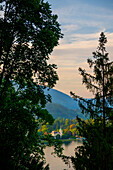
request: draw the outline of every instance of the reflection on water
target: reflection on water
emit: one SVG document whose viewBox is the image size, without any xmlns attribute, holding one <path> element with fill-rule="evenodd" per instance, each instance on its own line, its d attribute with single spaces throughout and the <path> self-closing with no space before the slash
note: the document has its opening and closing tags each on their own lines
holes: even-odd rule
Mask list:
<svg viewBox="0 0 113 170">
<path fill-rule="evenodd" d="M 50 167 L 50 170 L 65 170 L 63 169 L 68 170 L 73 170 L 73 169 L 72 165 L 69 169 L 69 166 L 65 165 L 65 164 L 60 158 L 56 157 L 55 157 L 52 155 L 51 154 L 53 151 L 53 147 L 46 147 L 45 151 L 45 155 L 47 163 L 49 163 Z M 82 143 L 73 141 L 65 141 L 67 142 L 63 143 L 64 153 L 63 151 L 64 155 L 70 156 L 74 156 L 74 151 L 76 147 L 82 145 Z"/>
<path fill-rule="evenodd" d="M 73 142 L 71 141 L 66 141 L 62 143 L 66 146 L 67 146 L 71 144 Z"/>
</svg>

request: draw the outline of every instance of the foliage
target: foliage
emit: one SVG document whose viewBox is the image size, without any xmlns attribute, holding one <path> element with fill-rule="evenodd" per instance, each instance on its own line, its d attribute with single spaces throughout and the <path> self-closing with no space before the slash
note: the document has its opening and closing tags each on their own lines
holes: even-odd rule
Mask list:
<svg viewBox="0 0 113 170">
<path fill-rule="evenodd" d="M 51 123 L 53 122 L 53 118 L 52 117 L 48 112 L 44 110 L 39 106 L 38 101 L 33 101 L 33 99 L 31 104 L 31 97 L 33 97 L 34 93 L 37 95 L 37 92 L 31 93 L 30 97 L 28 93 L 32 90 L 30 89 L 25 89 L 25 91 L 15 91 L 15 89 L 10 82 L 9 88 L 4 93 L 5 96 L 2 100 L 2 105 L 0 105 L 1 116 L 0 123 L 0 156 L 1 154 L 0 161 L 0 167 L 3 169 L 24 169 L 28 168 L 29 170 L 33 163 L 36 167 L 43 165 L 42 159 L 43 160 L 44 159 L 43 144 L 41 147 L 41 138 L 37 135 L 38 125 L 40 123 L 35 121 L 35 115 L 39 115 L 40 113 L 40 119 L 44 120 L 44 114 L 49 117 L 48 118 L 47 122 Z M 39 162 L 39 165 L 36 163 Z M 37 152 L 38 150 L 38 154 L 36 154 Z M 35 158 L 34 160 L 34 156 L 35 154 Z"/>
<path fill-rule="evenodd" d="M 60 117 L 62 120 L 63 118 L 68 119 L 66 118 L 72 119 L 76 118 L 78 116 L 84 119 L 86 119 L 86 117 L 82 114 L 80 109 L 69 109 L 67 104 L 67 107 L 63 106 L 62 104 L 52 103 L 47 103 L 46 107 L 49 112 L 51 113 L 54 118 L 54 119 L 58 119 Z M 56 98 L 56 95 L 53 97 Z M 60 94 L 59 97 L 60 99 Z"/>
<path fill-rule="evenodd" d="M 80 68 L 79 69 L 80 72 L 83 78 L 83 84 L 85 84 L 88 90 L 90 90 L 95 95 L 95 99 L 84 99 L 81 97 L 77 96 L 73 93 L 71 91 L 71 95 L 75 98 L 79 98 L 80 107 L 81 107 L 83 113 L 86 113 L 90 115 L 90 118 L 93 118 L 93 122 L 89 121 L 86 123 L 85 121 L 81 120 L 78 117 L 79 125 L 79 132 L 85 139 L 83 145 L 83 146 L 78 147 L 76 151 L 75 155 L 76 156 L 71 158 L 73 164 L 76 170 L 77 169 L 98 169 L 100 170 L 113 169 L 113 132 L 112 134 L 113 126 L 113 108 L 112 104 L 113 100 L 113 62 L 110 62 L 108 57 L 108 53 L 106 51 L 105 45 L 107 42 L 107 40 L 103 32 L 100 35 L 99 42 L 99 46 L 96 52 L 93 53 L 93 59 L 88 59 L 88 61 L 89 67 L 93 69 L 93 75 L 92 75 L 88 73 L 84 70 Z"/>
<path fill-rule="evenodd" d="M 77 130 L 78 125 L 78 121 L 76 119 L 70 120 L 72 119 L 68 119 L 62 118 L 64 119 L 57 118 L 59 119 L 56 119 L 52 125 L 49 125 L 48 123 L 45 125 L 40 126 L 39 131 L 38 129 L 39 134 L 45 135 L 44 134 L 46 131 L 49 135 L 52 131 L 59 131 L 59 129 L 62 129 L 63 132 L 62 137 L 63 138 L 67 139 L 71 137 L 71 138 L 74 137 L 76 138 L 76 135 L 79 135 L 78 128 Z M 85 122 L 87 121 L 86 119 Z M 67 123 L 68 121 L 68 125 Z"/>
<path fill-rule="evenodd" d="M 58 45 L 58 41 L 62 36 L 58 21 L 57 20 L 57 15 L 53 15 L 50 6 L 47 1 L 46 3 L 42 0 L 32 0 L 34 1 L 26 0 L 10 0 L 12 1 L 3 0 L 0 4 L 3 4 L 4 14 L 0 19 L 0 61 L 1 69 L 0 82 L 2 82 L 3 77 L 9 79 L 9 78 L 21 83 L 25 80 L 27 81 L 31 80 L 33 75 L 33 71 L 37 72 L 38 84 L 47 85 L 52 88 L 58 78 L 55 69 L 57 65 L 52 65 L 47 63 L 47 61 L 54 47 L 54 46 Z"/>
<path fill-rule="evenodd" d="M 44 168 L 44 154 L 43 149 L 45 146 L 42 142 L 43 136 L 38 136 L 38 130 L 40 122 L 45 123 L 50 123 L 51 125 L 54 120 L 53 118 L 44 107 L 47 101 L 50 100 L 50 96 L 45 96 L 41 85 L 51 87 L 53 87 L 58 79 L 58 77 L 55 69 L 58 68 L 53 64 L 48 64 L 49 57 L 54 47 L 58 45 L 58 41 L 62 36 L 60 26 L 57 20 L 57 15 L 53 15 L 49 3 L 42 0 L 1 0 L 0 5 L 2 10 L 2 14 L 0 17 L 0 169 L 48 169 L 48 165 Z M 37 83 L 33 80 L 33 73 L 37 73 Z M 59 146 L 57 142 L 57 151 Z M 51 143 L 52 141 L 48 142 Z"/>
</svg>

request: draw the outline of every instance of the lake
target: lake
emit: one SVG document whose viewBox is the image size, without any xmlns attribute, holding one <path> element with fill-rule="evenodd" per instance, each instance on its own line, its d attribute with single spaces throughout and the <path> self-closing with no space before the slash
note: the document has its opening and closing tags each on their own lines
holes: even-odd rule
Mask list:
<svg viewBox="0 0 113 170">
<path fill-rule="evenodd" d="M 56 157 L 55 157 L 52 155 L 51 154 L 53 151 L 53 147 L 46 147 L 45 152 L 46 162 L 49 163 L 50 169 L 51 170 L 65 170 L 63 169 L 68 170 L 74 170 L 72 166 L 69 168 L 69 166 L 65 165 L 65 164 L 60 158 Z M 64 153 L 63 151 L 64 155 L 69 156 L 74 156 L 74 151 L 76 147 L 82 145 L 82 143 L 78 141 L 68 141 L 64 143 L 63 142 Z"/>
</svg>

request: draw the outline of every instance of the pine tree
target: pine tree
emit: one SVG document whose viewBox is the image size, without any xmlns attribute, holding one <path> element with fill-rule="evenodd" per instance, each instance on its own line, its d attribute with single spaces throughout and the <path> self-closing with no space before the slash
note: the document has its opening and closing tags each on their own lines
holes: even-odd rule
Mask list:
<svg viewBox="0 0 113 170">
<path fill-rule="evenodd" d="M 104 34 L 103 31 L 100 35 L 99 41 L 99 45 L 96 52 L 93 52 L 93 59 L 88 59 L 87 61 L 89 65 L 89 67 L 93 69 L 93 73 L 92 75 L 86 72 L 87 71 L 79 67 L 80 74 L 82 75 L 83 79 L 83 84 L 85 84 L 87 89 L 94 94 L 94 98 L 92 99 L 85 99 L 76 95 L 75 94 L 71 92 L 71 94 L 75 99 L 79 100 L 79 103 L 82 110 L 82 113 L 84 113 L 88 115 L 94 120 L 93 123 L 89 121 L 86 123 L 78 118 L 79 122 L 79 129 L 80 133 L 85 139 L 83 143 L 83 146 L 77 148 L 76 156 L 71 158 L 73 164 L 76 169 L 95 169 L 104 170 L 113 169 L 113 135 L 112 131 L 113 129 L 113 62 L 109 61 L 108 53 L 106 51 L 105 44 L 107 43 L 107 39 Z"/>
</svg>

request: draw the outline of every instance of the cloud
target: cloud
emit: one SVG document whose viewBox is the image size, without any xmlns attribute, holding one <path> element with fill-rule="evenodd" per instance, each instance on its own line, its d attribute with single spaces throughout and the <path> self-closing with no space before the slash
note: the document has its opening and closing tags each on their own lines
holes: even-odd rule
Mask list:
<svg viewBox="0 0 113 170">
<path fill-rule="evenodd" d="M 76 24 L 71 24 L 69 25 L 68 23 L 67 25 L 63 25 L 62 28 L 64 33 L 69 32 L 75 31 L 79 29 L 80 27 Z"/>
<path fill-rule="evenodd" d="M 87 18 L 88 22 L 90 18 L 90 21 L 93 17 L 94 20 L 100 20 L 100 19 L 102 20 L 107 18 L 108 20 L 113 18 L 113 11 L 109 9 L 108 9 L 105 7 L 98 7 L 98 5 L 94 6 L 96 5 L 91 5 L 90 3 L 90 5 L 86 3 L 73 2 L 71 3 L 70 1 L 70 5 L 68 5 L 65 3 L 63 7 L 60 7 L 55 10 L 55 13 L 57 13 L 59 17 L 61 22 L 63 23 L 67 22 L 65 23 L 75 23 L 71 21 L 76 21 L 85 20 L 85 22 Z"/>
<path fill-rule="evenodd" d="M 59 7 L 56 11 L 59 17 L 59 22 L 61 23 L 61 27 L 63 34 L 64 32 L 64 37 L 63 41 L 60 42 L 66 44 L 64 43 L 71 44 L 74 40 L 78 40 L 78 39 L 80 36 L 81 33 L 83 39 L 84 34 L 88 33 L 92 33 L 96 34 L 97 31 L 99 33 L 104 30 L 105 31 L 110 30 L 108 29 L 113 28 L 113 11 L 110 9 L 105 8 L 107 7 L 100 7 L 89 4 L 76 2 L 72 1 L 72 3 L 70 2 L 71 5 L 66 5 L 65 6 L 66 2 L 63 7 Z M 112 30 L 111 31 L 112 33 Z"/>
<path fill-rule="evenodd" d="M 82 78 L 79 73 L 78 70 L 79 67 L 86 69 L 89 73 L 93 73 L 92 72 L 89 68 L 87 62 L 87 58 L 91 58 L 93 56 L 92 52 L 96 51 L 98 46 L 98 40 L 101 32 L 105 32 L 105 34 L 108 40 L 106 47 L 110 57 L 110 60 L 113 60 L 113 21 L 113 12 L 112 7 L 113 3 L 108 4 L 109 0 L 105 2 L 100 3 L 100 1 L 97 2 L 97 0 L 93 2 L 86 0 L 87 1 L 67 0 L 62 0 L 60 1 L 53 1 L 54 7 L 54 13 L 58 14 L 59 20 L 58 20 L 61 25 L 61 29 L 64 34 L 64 38 L 59 41 L 59 46 L 55 47 L 54 51 L 50 57 L 50 62 L 54 63 L 58 65 L 58 74 L 60 79 L 55 88 L 68 94 L 71 90 L 77 94 L 82 96 L 85 97 L 91 97 L 91 95 L 85 88 L 82 84 Z"/>
<path fill-rule="evenodd" d="M 65 68 L 67 69 L 82 66 L 86 66 L 86 63 L 87 59 L 93 57 L 92 52 L 96 51 L 98 46 L 98 41 L 100 33 L 95 33 L 97 34 L 76 34 L 77 40 L 74 42 L 70 44 L 61 44 L 57 47 L 54 50 L 51 56 L 50 57 L 50 63 L 56 63 L 58 66 L 58 68 Z M 108 52 L 111 60 L 113 60 L 113 54 L 112 56 L 113 50 L 113 33 L 108 33 L 108 32 L 104 34 L 107 36 L 108 42 L 106 46 Z"/>
<path fill-rule="evenodd" d="M 73 49 L 86 49 L 93 48 L 95 49 L 98 45 L 98 39 L 100 35 L 101 32 L 104 32 L 107 37 L 108 41 L 107 46 L 113 47 L 113 33 L 106 32 L 105 31 L 105 29 L 101 30 L 100 32 L 91 34 L 73 34 L 70 36 L 71 42 L 72 43 L 68 44 L 68 41 L 62 40 L 60 41 L 60 45 L 55 48 L 55 50 L 63 50 L 63 49 L 65 50 L 70 49 L 68 50 Z"/>
<path fill-rule="evenodd" d="M 92 52 L 96 51 L 98 45 L 98 41 L 100 34 L 100 32 L 96 32 L 98 33 L 86 34 L 73 34 L 73 38 L 74 40 L 71 44 L 59 42 L 62 43 L 57 47 L 55 49 L 50 57 L 51 58 L 50 61 L 52 63 L 56 63 L 58 66 L 58 70 L 59 79 L 60 79 L 55 87 L 57 89 L 68 94 L 71 90 L 77 94 L 78 94 L 84 97 L 90 97 L 93 95 L 92 94 L 88 92 L 82 84 L 82 78 L 79 73 L 78 69 L 79 67 L 83 68 L 87 70 L 87 72 L 92 74 L 92 70 L 88 67 L 87 60 L 89 58 L 93 57 Z M 113 33 L 105 32 L 105 34 L 108 40 L 107 47 L 107 51 L 110 55 L 110 60 L 113 60 Z M 106 30 L 102 30 L 100 31 L 104 31 Z"/>
</svg>

